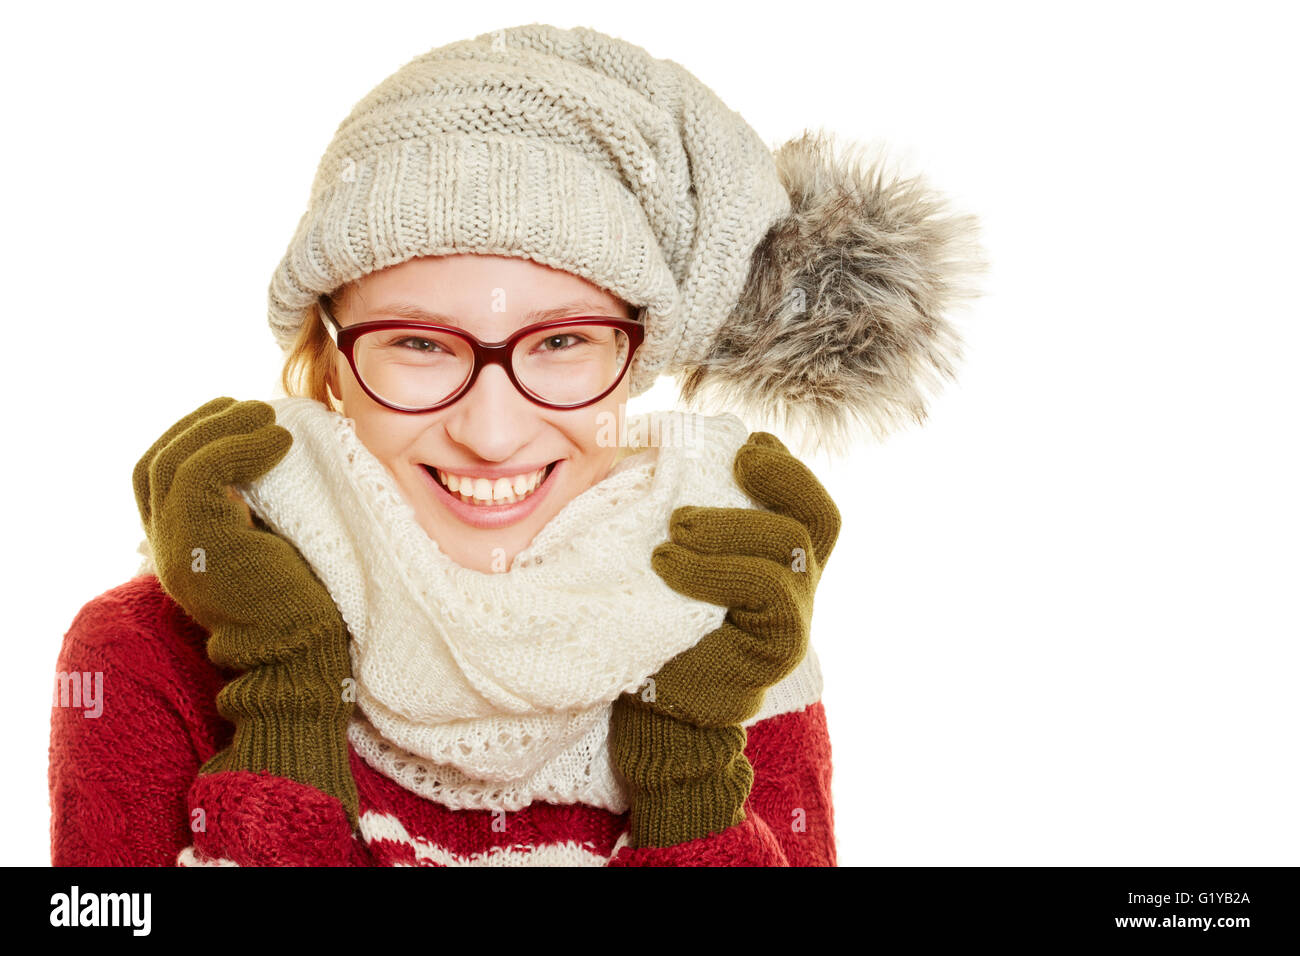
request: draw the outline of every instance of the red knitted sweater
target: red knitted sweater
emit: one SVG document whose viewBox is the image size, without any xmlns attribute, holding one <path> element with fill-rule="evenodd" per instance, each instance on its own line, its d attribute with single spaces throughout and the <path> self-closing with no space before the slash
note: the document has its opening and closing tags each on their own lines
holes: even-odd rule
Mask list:
<svg viewBox="0 0 1300 956">
<path fill-rule="evenodd" d="M 216 694 L 235 673 L 216 668 L 206 656 L 207 633 L 173 602 L 153 575 L 141 575 L 93 599 L 79 612 L 65 637 L 55 670 L 71 676 L 102 674 L 102 696 L 95 709 L 57 683 L 52 718 L 49 774 L 52 864 L 93 866 L 242 865 L 435 865 L 782 866 L 836 866 L 830 783 L 831 754 L 823 704 L 769 717 L 747 728 L 746 754 L 755 772 L 743 822 L 707 837 L 666 848 L 626 847 L 627 816 L 596 807 L 535 802 L 517 811 L 453 810 L 409 791 L 369 766 L 354 750 L 349 753 L 359 795 L 360 833 L 354 835 L 339 800 L 306 785 L 265 773 L 236 771 L 197 776 L 198 767 L 229 743 L 234 727 L 216 712 Z"/>
</svg>

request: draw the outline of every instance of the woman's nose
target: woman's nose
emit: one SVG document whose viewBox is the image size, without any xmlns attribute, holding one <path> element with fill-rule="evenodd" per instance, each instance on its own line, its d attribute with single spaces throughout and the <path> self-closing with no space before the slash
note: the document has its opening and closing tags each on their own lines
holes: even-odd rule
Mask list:
<svg viewBox="0 0 1300 956">
<path fill-rule="evenodd" d="M 538 407 L 517 390 L 504 369 L 497 364 L 481 369 L 473 386 L 450 407 L 444 420 L 447 433 L 456 442 L 486 460 L 499 461 L 507 460 L 528 441 L 535 430 L 531 425 Z"/>
</svg>

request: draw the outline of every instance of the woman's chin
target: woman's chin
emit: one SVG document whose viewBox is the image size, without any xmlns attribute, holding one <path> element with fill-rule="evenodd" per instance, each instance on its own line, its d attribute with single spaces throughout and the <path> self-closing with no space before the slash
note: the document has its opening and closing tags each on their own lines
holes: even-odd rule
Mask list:
<svg viewBox="0 0 1300 956">
<path fill-rule="evenodd" d="M 560 459 L 538 487 L 521 501 L 498 505 L 471 504 L 454 494 L 424 468 L 414 469 L 415 488 L 405 489 L 413 504 L 420 525 L 448 557 L 464 567 L 489 573 L 507 571 L 518 553 L 528 546 L 536 535 L 567 503 L 584 489 L 575 490 L 572 485 L 576 476 L 568 459 Z"/>
<path fill-rule="evenodd" d="M 424 507 L 417 515 L 420 525 L 446 556 L 463 567 L 487 573 L 499 573 L 508 571 L 518 553 L 528 546 L 536 535 L 559 509 L 550 501 L 520 520 L 494 527 L 481 527 L 461 521 L 447 509 Z"/>
</svg>

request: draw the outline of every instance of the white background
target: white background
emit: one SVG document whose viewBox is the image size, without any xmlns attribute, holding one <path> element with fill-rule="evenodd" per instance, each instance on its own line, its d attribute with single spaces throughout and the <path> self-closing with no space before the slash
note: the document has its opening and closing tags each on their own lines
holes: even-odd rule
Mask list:
<svg viewBox="0 0 1300 956">
<path fill-rule="evenodd" d="M 836 462 L 808 460 L 843 511 L 844 531 L 818 591 L 814 638 L 825 672 L 840 864 L 1294 865 L 1300 861 L 1297 816 L 1296 486 L 1297 226 L 1295 25 L 1284 5 L 945 3 L 802 3 L 790 8 L 689 3 L 254 3 L 191 7 L 25 5 L 8 9 L 3 37 L 3 404 L 6 425 L 4 600 L 8 668 L 4 863 L 49 863 L 48 734 L 54 659 L 78 608 L 135 573 L 140 529 L 129 478 L 137 458 L 175 420 L 211 397 L 272 398 L 281 360 L 266 324 L 266 285 L 303 211 L 318 157 L 354 102 L 415 54 L 489 30 L 536 21 L 596 27 L 687 66 L 774 146 L 810 127 L 886 144 L 892 156 L 980 218 L 992 268 L 980 303 L 955 316 L 968 344 L 958 380 L 932 402 L 930 419 Z M 666 379 L 633 408 L 670 407 L 675 397 Z"/>
</svg>

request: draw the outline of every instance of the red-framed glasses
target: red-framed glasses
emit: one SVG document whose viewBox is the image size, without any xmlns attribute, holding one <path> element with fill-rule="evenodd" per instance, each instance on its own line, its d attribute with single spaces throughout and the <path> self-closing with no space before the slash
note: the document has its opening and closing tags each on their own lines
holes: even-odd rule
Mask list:
<svg viewBox="0 0 1300 956">
<path fill-rule="evenodd" d="M 605 397 L 620 383 L 645 335 L 644 325 L 635 320 L 602 316 L 574 316 L 540 323 L 520 329 L 503 342 L 486 343 L 460 328 L 397 320 L 380 320 L 343 327 L 330 315 L 323 298 L 319 302 L 320 315 L 332 341 L 347 360 L 358 383 L 374 401 L 398 412 L 425 413 L 452 404 L 472 388 L 483 367 L 500 364 L 518 391 L 535 404 L 554 409 L 579 409 Z"/>
</svg>

